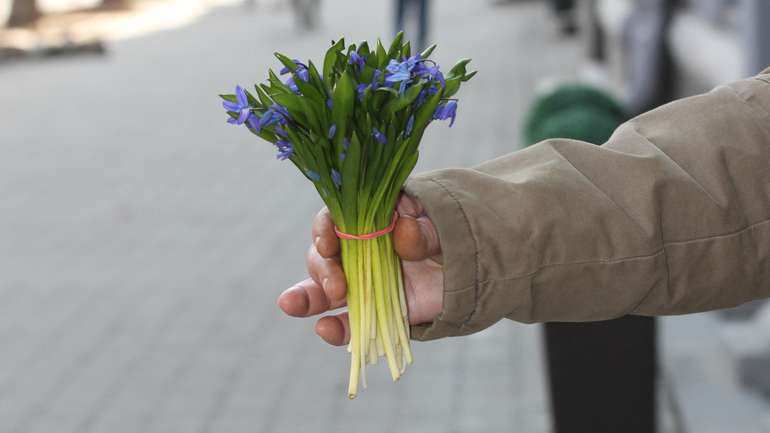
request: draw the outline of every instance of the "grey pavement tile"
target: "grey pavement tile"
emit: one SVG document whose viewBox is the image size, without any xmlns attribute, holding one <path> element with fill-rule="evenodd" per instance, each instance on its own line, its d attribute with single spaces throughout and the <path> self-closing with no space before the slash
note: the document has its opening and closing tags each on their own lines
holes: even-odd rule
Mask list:
<svg viewBox="0 0 770 433">
<path fill-rule="evenodd" d="M 309 243 L 309 223 L 321 201 L 289 165 L 276 163 L 270 146 L 226 125 L 215 95 L 238 83 L 259 81 L 275 48 L 300 57 L 317 56 L 331 39 L 344 33 L 354 40 L 389 34 L 388 2 L 325 2 L 323 25 L 318 34 L 294 33 L 287 12 L 244 12 L 237 8 L 221 8 L 189 27 L 115 43 L 108 58 L 13 65 L 0 69 L 0 105 L 15 108 L 0 116 L 0 267 L 0 433 L 160 433 L 389 432 L 548 431 L 539 336 L 535 328 L 504 322 L 475 337 L 414 344 L 415 363 L 399 383 L 390 383 L 384 363 L 370 368 L 369 387 L 353 402 L 346 400 L 348 356 L 344 349 L 327 347 L 312 334 L 312 322 L 284 317 L 275 309 L 275 295 L 304 275 L 303 253 Z M 472 56 L 480 73 L 463 94 L 457 124 L 451 129 L 437 124 L 426 137 L 418 170 L 474 164 L 518 148 L 521 118 L 544 71 L 570 71 L 580 54 L 575 44 L 556 40 L 547 30 L 545 9 L 537 2 L 496 9 L 484 3 L 436 1 L 434 37 L 442 43 L 436 57 L 445 65 L 463 56 Z M 45 128 L 30 120 L 29 112 L 46 121 Z"/>
</svg>

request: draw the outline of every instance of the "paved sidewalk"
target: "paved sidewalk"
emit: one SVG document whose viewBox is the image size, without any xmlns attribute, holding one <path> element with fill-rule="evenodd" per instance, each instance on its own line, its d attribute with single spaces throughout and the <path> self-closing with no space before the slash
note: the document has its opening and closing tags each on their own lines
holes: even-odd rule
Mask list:
<svg viewBox="0 0 770 433">
<path fill-rule="evenodd" d="M 190 27 L 117 43 L 108 57 L 17 64 L 0 67 L 0 354 L 0 433 L 59 433 L 420 432 L 548 432 L 538 328 L 504 322 L 475 337 L 415 344 L 416 363 L 396 386 L 387 382 L 385 365 L 371 370 L 370 387 L 353 402 L 346 400 L 347 352 L 323 345 L 313 335 L 311 322 L 282 317 L 274 306 L 277 293 L 303 276 L 303 253 L 309 241 L 308 223 L 321 202 L 292 166 L 275 161 L 271 147 L 227 125 L 216 94 L 263 78 L 275 48 L 296 57 L 318 56 L 329 42 L 343 32 L 352 40 L 390 34 L 389 13 L 385 2 L 325 1 L 324 25 L 319 34 L 295 33 L 288 13 L 220 9 Z M 539 1 L 495 8 L 484 2 L 438 1 L 435 8 L 435 35 L 442 43 L 437 55 L 447 69 L 458 57 L 471 56 L 480 73 L 463 91 L 457 123 L 452 130 L 437 124 L 426 137 L 420 170 L 455 165 L 466 166 L 507 152 L 517 147 L 520 121 L 537 80 L 551 72 L 570 71 L 579 55 L 576 45 L 556 39 Z"/>
</svg>

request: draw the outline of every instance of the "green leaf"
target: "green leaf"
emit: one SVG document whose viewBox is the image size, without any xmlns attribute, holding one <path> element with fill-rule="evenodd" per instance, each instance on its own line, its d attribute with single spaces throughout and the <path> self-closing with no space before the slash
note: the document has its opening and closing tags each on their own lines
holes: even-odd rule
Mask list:
<svg viewBox="0 0 770 433">
<path fill-rule="evenodd" d="M 461 83 L 461 77 L 456 77 L 446 80 L 446 85 L 444 89 L 444 94 L 447 98 L 451 97 L 459 90 Z"/>
<path fill-rule="evenodd" d="M 293 73 L 296 72 L 297 68 L 297 64 L 291 59 L 290 59 L 286 56 L 278 52 L 275 52 L 274 55 L 277 59 Z"/>
<path fill-rule="evenodd" d="M 369 57 L 370 53 L 370 49 L 367 41 L 361 41 L 363 42 L 359 43 L 358 50 L 358 54 L 365 58 L 365 59 Z"/>
<path fill-rule="evenodd" d="M 377 68 L 382 69 L 388 62 L 388 56 L 382 44 L 381 40 L 378 39 L 376 49 L 377 64 Z"/>
<path fill-rule="evenodd" d="M 436 49 L 437 45 L 435 44 L 433 44 L 422 52 L 420 55 L 422 59 L 427 59 L 433 52 Z"/>
<path fill-rule="evenodd" d="M 401 52 L 402 47 L 402 43 L 404 36 L 404 31 L 399 31 L 393 40 L 387 53 L 388 58 L 392 59 L 398 56 Z"/>
<path fill-rule="evenodd" d="M 408 40 L 403 46 L 401 50 L 401 56 L 405 58 L 407 58 L 411 57 L 411 44 Z"/>
<path fill-rule="evenodd" d="M 255 107 L 261 108 L 260 105 L 261 105 L 253 95 L 246 90 L 244 90 L 245 95 L 246 94 L 249 105 Z"/>
<path fill-rule="evenodd" d="M 333 73 L 335 67 L 338 59 L 338 54 L 344 50 L 345 45 L 344 38 L 342 38 L 332 45 L 327 51 L 324 59 L 323 70 L 323 78 L 329 89 L 333 88 L 335 83 L 336 78 Z"/>
<path fill-rule="evenodd" d="M 472 72 L 465 74 L 461 79 L 461 81 L 466 82 L 468 81 L 475 76 L 478 72 L 479 71 L 472 71 Z"/>
<path fill-rule="evenodd" d="M 341 172 L 342 178 L 342 207 L 345 214 L 345 219 L 351 221 L 356 221 L 358 212 L 356 198 L 360 188 L 360 176 L 362 167 L 361 154 L 361 144 L 357 138 L 353 137 L 346 153 L 346 157 L 342 164 L 342 168 Z"/>
<path fill-rule="evenodd" d="M 459 76 L 464 76 L 466 72 L 466 68 L 467 64 L 471 62 L 471 59 L 462 59 L 451 69 L 447 77 L 447 78 L 451 78 Z"/>
<path fill-rule="evenodd" d="M 255 85 L 255 89 L 260 100 L 263 106 L 268 107 L 272 105 L 272 101 L 268 96 L 266 92 L 258 85 Z"/>
<path fill-rule="evenodd" d="M 321 93 L 324 89 L 318 90 L 313 84 L 306 82 L 301 79 L 295 79 L 295 83 L 300 91 L 301 93 L 300 98 L 304 96 L 310 99 L 314 102 L 324 108 L 326 104 L 326 97 Z"/>
<path fill-rule="evenodd" d="M 316 67 L 311 60 L 308 63 L 308 68 L 311 81 L 318 89 L 323 90 L 324 96 L 330 93 L 331 90 L 322 79 Z"/>
<path fill-rule="evenodd" d="M 425 129 L 433 118 L 436 108 L 443 97 L 445 97 L 445 89 L 441 89 L 439 92 L 431 97 L 420 107 L 415 115 L 415 120 L 412 135 L 410 136 L 409 147 L 414 152 L 419 144 Z"/>
<path fill-rule="evenodd" d="M 345 71 L 338 81 L 333 93 L 332 114 L 332 122 L 336 125 L 337 131 L 335 142 L 335 147 L 339 153 L 343 138 L 347 136 L 349 119 L 352 118 L 355 101 L 355 91 L 353 81 L 349 73 Z"/>
<path fill-rule="evenodd" d="M 218 95 L 224 100 L 230 102 L 237 103 L 237 97 L 233 94 L 222 94 Z"/>
<path fill-rule="evenodd" d="M 411 87 L 406 91 L 404 95 L 390 101 L 385 107 L 385 111 L 392 114 L 406 107 L 412 103 L 416 99 L 427 82 L 423 81 Z"/>
<path fill-rule="evenodd" d="M 273 92 L 278 90 L 284 92 L 293 93 L 281 80 L 274 72 L 271 68 L 268 72 L 269 76 L 268 80 L 271 85 Z"/>
</svg>

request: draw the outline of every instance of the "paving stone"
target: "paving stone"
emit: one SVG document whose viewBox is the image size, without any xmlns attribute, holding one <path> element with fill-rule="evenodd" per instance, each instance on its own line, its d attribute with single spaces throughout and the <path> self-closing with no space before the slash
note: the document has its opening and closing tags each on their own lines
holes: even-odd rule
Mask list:
<svg viewBox="0 0 770 433">
<path fill-rule="evenodd" d="M 323 25 L 317 33 L 295 33 L 287 10 L 221 8 L 188 27 L 114 43 L 107 57 L 5 64 L 0 72 L 0 266 L 0 433 L 85 433 L 394 432 L 549 432 L 538 329 L 505 321 L 477 336 L 414 345 L 416 363 L 398 384 L 390 383 L 384 364 L 370 370 L 370 387 L 351 403 L 345 398 L 348 358 L 344 349 L 327 347 L 314 336 L 310 321 L 286 318 L 275 308 L 275 296 L 304 275 L 303 253 L 309 242 L 309 223 L 321 201 L 290 165 L 276 162 L 271 147 L 226 124 L 216 94 L 262 79 L 275 49 L 300 57 L 318 56 L 332 38 L 370 39 L 390 33 L 389 2 L 324 1 Z M 548 71 L 569 75 L 580 55 L 576 45 L 551 35 L 546 9 L 537 1 L 496 8 L 486 2 L 436 1 L 433 36 L 442 43 L 436 58 L 449 68 L 454 60 L 470 55 L 480 72 L 463 93 L 457 122 L 451 130 L 438 124 L 426 136 L 418 170 L 474 164 L 518 148 L 520 122 L 539 79 Z"/>
</svg>

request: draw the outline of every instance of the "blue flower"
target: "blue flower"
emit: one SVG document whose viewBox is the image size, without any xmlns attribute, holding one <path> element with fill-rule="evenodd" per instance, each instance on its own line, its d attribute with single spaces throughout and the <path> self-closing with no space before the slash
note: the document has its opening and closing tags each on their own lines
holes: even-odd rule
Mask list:
<svg viewBox="0 0 770 433">
<path fill-rule="evenodd" d="M 414 103 L 416 107 L 420 107 L 426 101 L 428 97 L 437 94 L 439 90 L 432 86 L 428 87 L 428 88 L 421 90 L 416 99 Z"/>
<path fill-rule="evenodd" d="M 258 133 L 261 131 L 260 119 L 254 113 L 250 114 L 246 122 L 248 126 L 249 127 L 253 129 Z"/>
<path fill-rule="evenodd" d="M 380 80 L 382 73 L 379 69 L 375 69 L 372 80 L 371 85 L 372 92 L 373 91 L 380 87 Z"/>
<path fill-rule="evenodd" d="M 411 72 L 414 68 L 414 64 L 407 61 L 399 62 L 393 59 L 392 59 L 386 68 L 386 69 L 390 74 L 386 75 L 386 82 L 393 83 L 408 80 L 411 78 Z"/>
<path fill-rule="evenodd" d="M 294 151 L 293 146 L 288 140 L 278 140 L 275 144 L 278 150 L 278 154 L 275 157 L 280 160 L 285 160 L 291 157 Z"/>
<path fill-rule="evenodd" d="M 343 139 L 343 148 L 344 150 L 348 150 L 350 145 L 350 141 L 347 137 Z"/>
<path fill-rule="evenodd" d="M 345 153 L 344 151 L 340 153 L 340 161 L 343 162 L 344 162 L 344 161 L 346 157 L 346 151 Z"/>
<path fill-rule="evenodd" d="M 284 124 L 286 124 L 289 119 L 290 121 L 290 116 L 287 108 L 279 104 L 275 103 L 269 108 L 280 114 L 280 116 L 279 123 Z"/>
<path fill-rule="evenodd" d="M 327 139 L 332 140 L 334 137 L 336 133 L 336 129 L 337 129 L 335 124 L 332 124 L 328 131 Z"/>
<path fill-rule="evenodd" d="M 410 134 L 412 130 L 414 125 L 415 117 L 414 115 L 411 115 L 408 120 L 407 123 L 405 133 L 405 135 L 409 135 Z"/>
<path fill-rule="evenodd" d="M 295 82 L 293 77 L 289 77 L 286 81 L 285 83 L 290 89 L 290 90 L 296 94 L 300 94 L 300 91 L 298 87 Z"/>
<path fill-rule="evenodd" d="M 296 73 L 303 81 L 308 82 L 309 80 L 309 74 L 307 66 L 297 59 L 293 59 L 293 61 L 296 65 Z M 282 75 L 284 75 L 291 72 L 291 71 L 288 67 L 284 67 L 278 72 Z"/>
<path fill-rule="evenodd" d="M 316 182 L 320 180 L 320 175 L 316 172 L 312 170 L 308 169 L 307 168 L 305 172 L 307 176 L 307 177 L 313 181 Z"/>
<path fill-rule="evenodd" d="M 332 98 L 327 98 L 326 104 L 329 110 L 333 109 L 333 103 Z"/>
<path fill-rule="evenodd" d="M 226 121 L 231 124 L 242 125 L 250 118 L 252 109 L 249 103 L 247 95 L 241 86 L 237 86 L 235 90 L 235 94 L 237 102 L 224 101 L 223 104 L 224 108 L 229 112 L 234 112 L 239 114 L 238 118 L 230 118 Z"/>
<path fill-rule="evenodd" d="M 302 68 L 306 69 L 307 67 L 298 59 L 292 59 L 293 62 L 297 65 L 297 69 Z M 284 75 L 290 72 L 291 72 L 289 68 L 285 66 L 278 72 L 282 75 Z"/>
<path fill-rule="evenodd" d="M 450 119 L 450 127 L 452 126 L 455 120 L 457 107 L 457 101 L 453 100 L 440 104 L 435 111 L 432 119 L 439 120 L 443 120 Z"/>
<path fill-rule="evenodd" d="M 354 51 L 350 53 L 349 64 L 356 64 L 359 66 L 359 70 L 363 69 L 365 64 L 365 59 L 356 52 Z"/>
<path fill-rule="evenodd" d="M 338 189 L 342 186 L 342 179 L 341 175 L 337 170 L 333 169 L 331 169 L 331 177 L 334 184 Z"/>
<path fill-rule="evenodd" d="M 284 138 L 288 137 L 288 133 L 282 128 L 279 126 L 277 126 L 273 129 L 275 129 L 275 133 Z"/>
<path fill-rule="evenodd" d="M 366 89 L 369 85 L 363 83 L 356 86 L 356 91 L 359 101 L 363 101 L 363 99 Z"/>
<path fill-rule="evenodd" d="M 387 142 L 387 137 L 380 131 L 376 128 L 373 128 L 372 133 L 373 137 L 381 144 L 386 144 Z"/>
<path fill-rule="evenodd" d="M 438 65 L 434 63 L 432 66 L 428 66 L 425 61 L 418 63 L 418 64 L 413 71 L 415 75 L 420 77 L 436 81 L 440 83 L 443 88 L 446 85 L 444 76 L 440 69 Z"/>
</svg>

